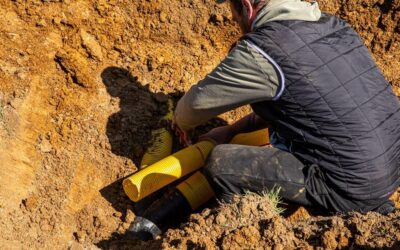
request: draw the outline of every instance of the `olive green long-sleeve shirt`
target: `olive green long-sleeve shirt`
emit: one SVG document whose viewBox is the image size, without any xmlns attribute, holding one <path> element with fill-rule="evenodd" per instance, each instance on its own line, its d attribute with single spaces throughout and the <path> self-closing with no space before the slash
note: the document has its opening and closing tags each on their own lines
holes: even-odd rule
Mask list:
<svg viewBox="0 0 400 250">
<path fill-rule="evenodd" d="M 228 111 L 244 105 L 262 101 L 278 99 L 284 88 L 284 76 L 282 71 L 272 58 L 255 46 L 247 41 L 242 40 L 233 48 L 222 62 L 210 73 L 205 78 L 194 85 L 190 89 L 180 100 L 175 111 L 175 120 L 178 126 L 183 130 L 189 130 L 205 122 L 211 118 Z M 256 29 L 267 22 L 281 20 L 295 20 L 318 21 L 321 15 L 321 12 L 317 3 L 311 3 L 298 0 L 270 0 L 266 6 L 260 11 L 253 23 L 252 30 Z"/>
</svg>

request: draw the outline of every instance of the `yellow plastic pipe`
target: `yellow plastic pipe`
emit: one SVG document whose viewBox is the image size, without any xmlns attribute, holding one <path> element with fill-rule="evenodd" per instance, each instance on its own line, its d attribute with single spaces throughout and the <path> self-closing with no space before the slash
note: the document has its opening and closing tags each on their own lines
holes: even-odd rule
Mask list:
<svg viewBox="0 0 400 250">
<path fill-rule="evenodd" d="M 130 199 L 136 202 L 154 192 L 186 175 L 200 168 L 204 165 L 207 156 L 214 146 L 214 144 L 208 141 L 203 141 L 175 153 L 152 165 L 147 167 L 124 180 L 123 183 L 123 188 Z"/>
<path fill-rule="evenodd" d="M 167 185 L 179 179 L 184 176 L 197 170 L 203 166 L 208 155 L 215 145 L 208 141 L 202 141 L 194 145 L 188 147 L 161 160 L 134 174 L 123 181 L 123 187 L 125 192 L 130 199 L 136 202 Z M 245 136 L 238 135 L 231 141 L 238 144 L 260 146 L 268 144 L 268 129 L 265 129 L 249 133 Z M 252 138 L 251 140 L 247 138 Z"/>
<path fill-rule="evenodd" d="M 164 128 L 161 128 L 156 130 L 152 131 L 152 142 L 145 153 L 142 159 L 141 164 L 141 169 L 151 165 L 161 160 L 170 155 L 171 155 L 172 151 L 173 143 L 173 139 L 172 135 L 170 131 Z M 173 112 L 173 102 L 170 98 L 167 103 L 168 107 L 168 112 L 163 118 L 163 120 L 170 121 L 172 120 Z"/>
<path fill-rule="evenodd" d="M 173 138 L 171 134 L 168 130 L 164 128 L 160 128 L 153 131 L 152 132 L 152 143 L 148 148 L 146 152 L 143 156 L 141 163 L 141 169 L 151 165 L 161 160 L 170 155 L 171 155 L 172 151 L 173 143 Z"/>
<path fill-rule="evenodd" d="M 205 203 L 214 196 L 214 192 L 208 181 L 204 175 L 200 172 L 196 172 L 191 176 L 176 187 L 182 194 L 186 199 L 190 205 L 193 211 L 195 210 Z"/>
<path fill-rule="evenodd" d="M 185 180 L 176 187 L 182 194 L 186 199 L 190 205 L 193 211 L 197 209 L 204 204 L 213 197 L 215 196 L 214 192 L 211 186 L 205 176 L 201 172 L 197 172 Z M 260 130 L 252 133 L 248 133 L 240 134 L 234 137 L 230 143 L 233 144 L 260 146 L 269 144 L 269 139 L 268 130 Z"/>
</svg>

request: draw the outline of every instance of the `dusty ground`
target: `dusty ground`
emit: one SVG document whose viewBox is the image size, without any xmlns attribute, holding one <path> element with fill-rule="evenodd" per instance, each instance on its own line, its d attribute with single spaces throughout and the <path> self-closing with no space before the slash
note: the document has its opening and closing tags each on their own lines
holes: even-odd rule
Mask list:
<svg viewBox="0 0 400 250">
<path fill-rule="evenodd" d="M 5 249 L 72 249 L 120 246 L 147 248 L 190 246 L 186 233 L 187 225 L 179 230 L 168 232 L 164 240 L 145 244 L 136 242 L 123 242 L 115 235 L 122 234 L 133 219 L 132 204 L 124 195 L 119 181 L 134 171 L 149 139 L 150 132 L 165 111 L 165 99 L 160 93 L 178 96 L 212 69 L 226 53 L 238 35 L 225 5 L 218 6 L 211 0 L 174 1 L 80 0 L 29 0 L 0 1 L 0 201 L 0 248 Z M 216 242 L 217 236 L 207 242 L 193 241 L 193 247 L 214 246 L 233 248 L 249 235 L 257 235 L 249 241 L 249 247 L 264 247 L 276 243 L 291 246 L 336 246 L 344 246 L 347 239 L 347 246 L 392 247 L 400 241 L 399 234 L 390 234 L 399 230 L 399 214 L 388 217 L 371 214 L 362 216 L 310 218 L 303 223 L 301 219 L 291 222 L 275 215 L 258 216 L 261 222 L 241 227 Z M 337 14 L 348 20 L 360 34 L 397 94 L 400 95 L 400 0 L 324 0 L 319 2 L 324 10 Z M 196 220 L 214 218 L 209 209 L 201 214 L 193 216 L 188 225 L 195 227 Z M 222 116 L 230 123 L 243 114 L 245 109 Z M 284 242 L 275 239 L 278 234 L 295 235 Z M 337 232 L 337 227 L 346 229 Z"/>
<path fill-rule="evenodd" d="M 181 226 L 181 229 L 168 231 L 163 238 L 161 246 L 166 249 L 288 249 L 336 249 L 385 248 L 400 249 L 400 211 L 389 216 L 384 216 L 374 213 L 363 215 L 358 214 L 342 216 L 320 217 L 305 218 L 291 221 L 277 215 L 269 199 L 252 195 L 238 198 L 234 204 L 223 205 L 218 209 L 206 209 L 200 214 L 195 214 L 190 217 L 189 222 Z"/>
</svg>

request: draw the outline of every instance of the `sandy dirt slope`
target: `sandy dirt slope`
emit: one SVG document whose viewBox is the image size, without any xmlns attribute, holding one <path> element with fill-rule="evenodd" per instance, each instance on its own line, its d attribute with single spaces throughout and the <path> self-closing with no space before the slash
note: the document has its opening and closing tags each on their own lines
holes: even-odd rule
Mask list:
<svg viewBox="0 0 400 250">
<path fill-rule="evenodd" d="M 217 5 L 211 0 L 174 1 L 80 0 L 30 0 L 0 1 L 0 96 L 0 247 L 4 249 L 62 249 L 100 246 L 106 248 L 115 243 L 112 232 L 123 233 L 133 219 L 132 204 L 121 191 L 120 179 L 137 170 L 137 164 L 145 149 L 152 129 L 158 126 L 157 121 L 166 111 L 165 97 L 161 93 L 178 96 L 199 80 L 219 62 L 239 35 L 230 18 L 227 6 Z M 400 47 L 400 0 L 343 0 L 319 1 L 323 9 L 347 19 L 360 34 L 398 95 L 400 95 Z M 222 116 L 230 123 L 245 113 L 246 109 Z M 159 241 L 150 243 L 155 249 L 161 245 Z M 135 242 L 138 248 L 149 247 Z"/>
</svg>

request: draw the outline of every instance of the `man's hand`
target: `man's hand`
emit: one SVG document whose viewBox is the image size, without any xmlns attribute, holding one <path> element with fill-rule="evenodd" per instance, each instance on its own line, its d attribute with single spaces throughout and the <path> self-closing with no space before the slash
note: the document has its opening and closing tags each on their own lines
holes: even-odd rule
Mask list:
<svg viewBox="0 0 400 250">
<path fill-rule="evenodd" d="M 212 141 L 213 142 L 218 145 L 218 144 L 222 144 L 229 143 L 232 139 L 235 134 L 230 125 L 226 125 L 228 126 L 224 126 L 218 127 L 213 129 L 207 133 L 202 135 L 199 137 L 199 141 L 206 140 Z"/>
<path fill-rule="evenodd" d="M 184 146 L 188 146 L 192 144 L 191 139 L 189 135 L 189 132 L 187 131 L 182 130 L 176 123 L 175 121 L 175 117 L 174 116 L 171 125 L 172 130 L 174 131 L 176 136 L 178 136 L 180 143 L 184 145 Z"/>
</svg>

